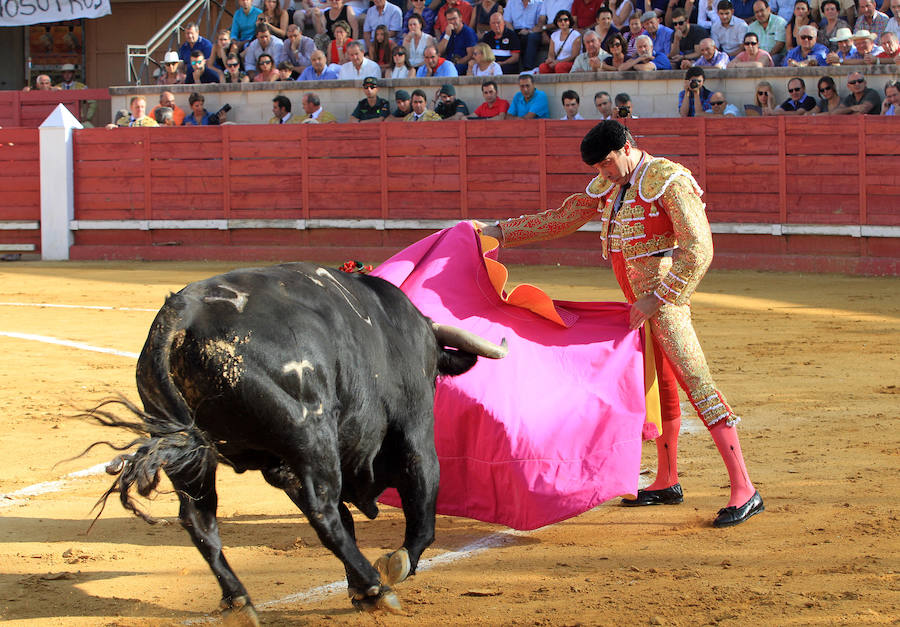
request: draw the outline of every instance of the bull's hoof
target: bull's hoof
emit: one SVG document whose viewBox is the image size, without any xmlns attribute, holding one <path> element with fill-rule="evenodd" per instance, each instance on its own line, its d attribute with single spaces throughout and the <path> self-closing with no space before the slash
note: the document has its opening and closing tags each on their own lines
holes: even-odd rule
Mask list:
<svg viewBox="0 0 900 627">
<path fill-rule="evenodd" d="M 242 596 L 234 599 L 230 602 L 223 599 L 220 608 L 223 624 L 229 627 L 260 627 L 259 619 L 255 609 L 248 597 Z"/>
<path fill-rule="evenodd" d="M 387 585 L 393 585 L 406 579 L 410 573 L 411 565 L 408 552 L 404 547 L 394 552 L 382 556 L 375 561 L 374 566 L 379 573 L 381 577 L 382 582 Z"/>
<path fill-rule="evenodd" d="M 384 611 L 397 614 L 403 614 L 402 605 L 394 592 L 388 587 L 383 585 L 379 588 L 374 586 L 364 593 L 351 589 L 349 591 L 352 604 L 357 610 L 370 612 L 379 611 Z"/>
</svg>

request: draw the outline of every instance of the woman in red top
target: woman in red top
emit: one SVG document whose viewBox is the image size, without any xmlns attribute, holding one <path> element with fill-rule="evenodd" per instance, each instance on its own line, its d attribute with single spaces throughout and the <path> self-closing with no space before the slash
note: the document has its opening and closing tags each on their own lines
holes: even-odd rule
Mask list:
<svg viewBox="0 0 900 627">
<path fill-rule="evenodd" d="M 333 25 L 334 38 L 329 48 L 329 64 L 340 65 L 345 63 L 349 60 L 346 54 L 347 44 L 354 40 L 349 37 L 351 29 L 348 23 L 342 20 Z"/>
</svg>

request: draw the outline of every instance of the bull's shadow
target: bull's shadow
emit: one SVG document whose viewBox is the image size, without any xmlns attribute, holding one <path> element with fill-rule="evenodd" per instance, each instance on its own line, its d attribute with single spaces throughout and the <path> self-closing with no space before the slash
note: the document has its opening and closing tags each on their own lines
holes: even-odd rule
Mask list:
<svg viewBox="0 0 900 627">
<path fill-rule="evenodd" d="M 60 519 L 4 516 L 0 518 L 0 540 L 8 542 L 43 544 L 69 541 L 82 545 L 96 544 L 193 547 L 189 536 L 174 517 L 164 517 L 169 524 L 151 525 L 131 515 L 112 515 L 108 510 L 94 525 L 88 534 L 91 519 Z M 227 547 L 264 547 L 306 556 L 315 555 L 334 557 L 322 544 L 302 513 L 298 512 L 267 515 L 245 514 L 218 517 L 221 538 Z M 436 549 L 443 552 L 459 550 L 475 540 L 508 529 L 503 526 L 462 518 L 438 516 L 435 541 L 423 558 L 434 557 Z M 356 529 L 361 548 L 366 552 L 399 546 L 403 538 L 404 521 L 402 510 L 382 505 L 379 517 L 371 521 L 358 514 Z M 524 545 L 540 542 L 533 538 L 516 536 L 509 539 L 505 545 Z"/>
<path fill-rule="evenodd" d="M 117 615 L 146 617 L 159 620 L 160 624 L 176 624 L 175 619 L 201 618 L 206 613 L 172 609 L 136 598 L 108 597 L 93 596 L 79 587 L 85 583 L 149 574 L 141 571 L 107 571 L 87 572 L 79 571 L 77 565 L 65 565 L 45 574 L 0 574 L 0 594 L 4 598 L 0 603 L 0 621 L 39 619 L 80 618 Z"/>
</svg>

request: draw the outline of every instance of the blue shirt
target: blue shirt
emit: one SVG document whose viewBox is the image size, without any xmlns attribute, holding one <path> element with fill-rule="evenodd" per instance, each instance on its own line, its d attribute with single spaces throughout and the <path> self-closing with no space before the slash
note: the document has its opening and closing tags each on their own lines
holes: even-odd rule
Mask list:
<svg viewBox="0 0 900 627">
<path fill-rule="evenodd" d="M 653 40 L 653 48 L 654 52 L 668 57 L 670 51 L 674 30 L 662 24 L 659 24 L 656 36 Z M 658 69 L 664 69 L 659 66 L 657 62 Z M 671 65 L 668 65 L 666 69 L 670 69 Z"/>
<path fill-rule="evenodd" d="M 713 93 L 704 86 L 700 88 L 700 98 L 701 106 L 704 112 L 711 112 L 711 107 L 709 101 Z M 694 109 L 695 99 L 691 99 L 689 106 L 689 110 L 688 117 L 695 117 L 696 114 Z M 682 90 L 678 96 L 678 110 L 680 110 L 686 92 Z"/>
<path fill-rule="evenodd" d="M 178 53 L 180 58 L 184 64 L 185 68 L 191 68 L 190 57 L 191 53 L 195 50 L 200 50 L 203 54 L 205 59 L 210 59 L 212 52 L 212 43 L 207 39 L 201 36 L 200 35 L 197 42 L 192 47 L 186 40 L 181 46 Z"/>
<path fill-rule="evenodd" d="M 462 25 L 462 29 L 458 32 L 453 33 L 447 43 L 445 54 L 446 58 L 451 60 L 455 57 L 465 57 L 467 54 L 467 48 L 475 46 L 478 42 L 477 36 L 474 30 L 470 27 L 466 25 Z"/>
<path fill-rule="evenodd" d="M 211 116 L 208 111 L 204 109 L 204 115 L 199 124 L 195 119 L 192 111 L 187 112 L 181 125 L 218 125 L 219 121 L 217 116 Z"/>
<path fill-rule="evenodd" d="M 756 0 L 732 0 L 734 11 L 734 16 L 747 21 L 754 21 L 753 5 Z"/>
<path fill-rule="evenodd" d="M 434 35 L 434 24 L 437 16 L 435 11 L 425 6 L 420 16 L 426 21 L 423 30 L 426 34 Z M 409 9 L 403 16 L 403 23 L 402 34 L 406 35 L 409 31 L 408 25 L 409 19 L 413 13 L 413 9 Z"/>
<path fill-rule="evenodd" d="M 826 56 L 829 51 L 827 47 L 819 43 L 815 43 L 809 55 L 804 55 L 799 45 L 798 46 L 790 50 L 787 54 L 782 64 L 784 66 L 788 66 L 790 60 L 801 62 L 806 60 L 807 56 L 811 56 L 815 58 L 819 66 L 823 66 L 827 65 L 826 60 Z"/>
<path fill-rule="evenodd" d="M 656 70 L 668 70 L 672 69 L 672 67 L 667 54 L 660 51 L 654 51 L 654 57 L 653 62 L 656 66 Z"/>
<path fill-rule="evenodd" d="M 220 83 L 220 77 L 218 73 L 210 68 L 206 67 L 200 78 L 200 83 L 205 84 L 216 83 Z M 194 80 L 192 68 L 189 64 L 184 84 L 194 84 Z"/>
<path fill-rule="evenodd" d="M 321 75 L 317 75 L 313 66 L 309 66 L 303 70 L 303 71 L 297 79 L 297 81 L 324 80 L 338 79 L 338 74 L 332 70 L 327 65 L 324 69 Z"/>
<path fill-rule="evenodd" d="M 529 113 L 534 113 L 537 118 L 549 118 L 549 108 L 548 99 L 545 93 L 536 89 L 530 100 L 526 102 L 524 97 L 521 91 L 517 92 L 513 98 L 508 111 L 508 115 L 519 117 L 523 117 Z"/>
<path fill-rule="evenodd" d="M 435 77 L 454 77 L 458 76 L 458 72 L 454 64 L 450 60 L 444 59 L 444 61 L 438 66 L 433 75 Z M 416 73 L 416 77 L 428 77 L 427 73 L 428 69 L 427 65 L 423 64 L 418 69 Z"/>
<path fill-rule="evenodd" d="M 239 8 L 235 13 L 232 21 L 231 32 L 232 39 L 240 41 L 248 41 L 254 39 L 257 18 L 263 11 L 256 7 L 251 7 L 249 15 Z"/>
<path fill-rule="evenodd" d="M 526 28 L 530 30 L 537 24 L 538 19 L 542 6 L 542 1 L 532 0 L 525 8 L 521 0 L 508 0 L 506 9 L 504 13 L 504 20 L 512 24 L 514 30 L 518 31 Z"/>
</svg>

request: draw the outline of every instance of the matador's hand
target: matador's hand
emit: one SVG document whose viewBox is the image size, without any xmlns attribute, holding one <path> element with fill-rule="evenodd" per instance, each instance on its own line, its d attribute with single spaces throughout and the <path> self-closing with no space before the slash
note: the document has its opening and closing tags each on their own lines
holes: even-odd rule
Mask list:
<svg viewBox="0 0 900 627">
<path fill-rule="evenodd" d="M 647 320 L 654 316 L 663 304 L 661 300 L 652 294 L 648 294 L 641 297 L 631 305 L 630 314 L 629 325 L 631 329 L 637 329 Z"/>
</svg>

